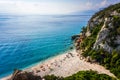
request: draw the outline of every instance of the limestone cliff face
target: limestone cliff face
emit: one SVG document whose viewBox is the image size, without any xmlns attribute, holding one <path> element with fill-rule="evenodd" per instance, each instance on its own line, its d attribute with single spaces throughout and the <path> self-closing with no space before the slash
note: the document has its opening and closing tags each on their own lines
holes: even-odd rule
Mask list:
<svg viewBox="0 0 120 80">
<path fill-rule="evenodd" d="M 120 54 L 119 50 L 120 52 L 120 3 L 115 5 L 118 5 L 116 6 L 111 6 L 95 14 L 89 21 L 87 27 L 86 36 L 88 36 L 86 37 L 91 36 L 92 32 L 96 26 L 97 25 L 101 23 L 103 24 L 100 26 L 101 28 L 97 35 L 96 40 L 93 46 L 93 49 L 97 50 L 102 48 L 103 49 L 108 52 L 110 53 L 114 50 L 117 50 Z"/>
</svg>

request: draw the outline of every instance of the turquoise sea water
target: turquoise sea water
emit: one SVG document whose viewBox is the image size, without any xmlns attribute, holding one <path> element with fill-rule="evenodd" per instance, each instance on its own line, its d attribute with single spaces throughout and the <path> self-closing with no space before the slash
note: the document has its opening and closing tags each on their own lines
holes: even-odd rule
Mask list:
<svg viewBox="0 0 120 80">
<path fill-rule="evenodd" d="M 90 16 L 79 16 L 81 15 L 76 16 L 72 15 L 62 16 L 58 15 L 60 16 L 15 16 L 5 15 L 1 15 L 0 18 L 0 78 L 8 75 L 12 73 L 14 69 L 23 69 L 29 66 L 42 61 L 56 55 L 61 53 L 69 49 L 72 44 L 71 37 L 72 35 L 80 33 L 82 27 L 85 26 Z"/>
</svg>

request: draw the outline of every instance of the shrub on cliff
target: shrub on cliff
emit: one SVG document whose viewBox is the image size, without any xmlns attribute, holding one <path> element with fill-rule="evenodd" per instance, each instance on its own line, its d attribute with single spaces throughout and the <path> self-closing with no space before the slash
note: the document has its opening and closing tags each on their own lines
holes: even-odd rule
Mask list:
<svg viewBox="0 0 120 80">
<path fill-rule="evenodd" d="M 103 74 L 98 74 L 97 72 L 93 71 L 81 71 L 71 76 L 67 77 L 64 79 L 62 80 L 116 80 L 114 78 L 107 76 L 109 75 Z"/>
<path fill-rule="evenodd" d="M 63 80 L 63 78 L 62 77 L 58 77 L 54 75 L 47 75 L 43 77 L 45 80 Z"/>
</svg>

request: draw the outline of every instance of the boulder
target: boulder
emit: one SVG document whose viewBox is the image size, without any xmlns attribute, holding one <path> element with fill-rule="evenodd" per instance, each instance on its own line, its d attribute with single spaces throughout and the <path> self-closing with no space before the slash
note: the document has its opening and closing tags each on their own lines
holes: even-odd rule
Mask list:
<svg viewBox="0 0 120 80">
<path fill-rule="evenodd" d="M 79 35 L 74 35 L 70 38 L 73 40 L 77 39 L 81 36 Z"/>
<path fill-rule="evenodd" d="M 43 79 L 39 76 L 33 75 L 33 73 L 19 70 L 15 70 L 10 80 L 41 80 Z"/>
</svg>

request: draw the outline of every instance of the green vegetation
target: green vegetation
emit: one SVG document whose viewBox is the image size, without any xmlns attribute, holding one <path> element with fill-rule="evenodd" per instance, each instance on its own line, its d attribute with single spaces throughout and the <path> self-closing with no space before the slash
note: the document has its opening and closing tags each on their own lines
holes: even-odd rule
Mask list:
<svg viewBox="0 0 120 80">
<path fill-rule="evenodd" d="M 108 69 L 113 73 L 120 79 L 120 54 L 115 51 L 112 52 L 112 54 L 110 54 L 102 49 L 101 49 L 97 51 L 93 50 L 91 50 L 87 53 L 85 53 L 85 56 L 91 56 L 92 59 L 94 59 L 102 65 L 106 67 Z"/>
<path fill-rule="evenodd" d="M 103 22 L 100 23 L 96 25 L 96 23 L 94 26 L 91 31 L 91 36 L 85 38 L 82 43 L 81 42 L 80 49 L 82 49 L 84 51 L 82 55 L 85 57 L 89 56 L 94 60 L 98 62 L 102 65 L 106 67 L 108 69 L 113 73 L 117 76 L 116 77 L 120 79 L 120 52 L 116 51 L 116 49 L 119 45 L 114 42 L 115 39 L 116 41 L 116 36 L 119 35 L 120 35 L 120 16 L 118 15 L 110 15 L 113 10 L 114 12 L 114 10 L 120 13 L 120 3 L 117 3 L 119 4 L 108 6 L 110 7 L 106 8 L 103 10 L 97 13 L 92 17 L 90 21 L 92 22 L 93 18 L 95 18 L 99 16 L 99 19 L 102 19 L 107 17 L 111 19 L 111 22 L 107 23 L 106 28 L 110 29 L 109 30 L 109 32 L 107 38 L 109 38 L 109 41 L 105 41 L 104 39 L 103 44 L 105 43 L 105 42 L 114 49 L 111 54 L 106 51 L 98 46 L 99 47 L 98 50 L 94 50 L 93 47 L 94 44 L 96 40 L 98 34 L 103 24 Z M 107 25 L 110 23 L 113 25 L 111 26 Z"/>
<path fill-rule="evenodd" d="M 117 9 L 117 12 L 120 13 L 120 9 Z"/>
<path fill-rule="evenodd" d="M 118 12 L 120 12 L 120 3 L 113 5 L 111 5 L 108 7 L 100 11 L 93 15 L 93 17 L 89 20 L 91 20 L 96 17 L 99 16 L 99 18 L 102 18 L 110 16 L 110 14 L 109 13 L 115 10 Z"/>
<path fill-rule="evenodd" d="M 120 26 L 120 16 L 113 16 L 113 23 L 114 29 L 119 28 Z"/>
<path fill-rule="evenodd" d="M 83 55 L 86 57 L 86 56 L 90 56 L 88 54 L 88 52 L 89 54 L 92 49 L 92 47 L 96 40 L 98 34 L 103 24 L 104 23 L 101 23 L 97 25 L 92 29 L 91 33 L 92 31 L 91 36 L 85 38 L 82 43 L 81 42 L 80 49 L 81 49 L 85 51 Z"/>
<path fill-rule="evenodd" d="M 116 80 L 116 79 L 109 76 L 105 74 L 98 74 L 97 72 L 93 71 L 81 71 L 71 76 L 65 78 L 57 77 L 53 75 L 49 76 L 45 76 L 45 78 L 44 76 L 45 80 Z"/>
<path fill-rule="evenodd" d="M 120 25 L 117 29 L 117 33 L 120 34 Z"/>
<path fill-rule="evenodd" d="M 102 25 L 104 24 L 102 23 L 98 25 L 97 24 L 97 28 L 96 25 L 93 30 L 91 32 L 91 36 L 85 38 L 83 42 L 81 43 L 80 48 L 84 50 L 83 56 L 85 57 L 90 56 L 91 56 L 92 59 L 94 59 L 102 65 L 106 67 L 108 69 L 113 73 L 120 79 L 120 53 L 119 53 L 115 51 L 111 52 L 113 53 L 111 54 L 107 52 L 102 49 L 95 50 L 94 51 L 92 47 L 95 42 L 97 36 L 100 30 Z M 107 37 L 111 38 L 113 36 L 119 35 L 120 31 L 120 17 L 118 16 L 114 16 L 113 20 L 113 24 L 114 28 L 110 30 L 109 36 Z M 117 45 L 113 42 L 111 41 L 113 41 L 112 38 L 110 43 L 109 41 L 109 45 L 114 47 L 114 48 L 118 46 L 119 45 Z"/>
<path fill-rule="evenodd" d="M 113 73 L 120 79 L 120 54 L 118 52 L 114 51 L 111 53 L 113 54 L 111 54 L 107 52 L 102 49 L 99 48 L 98 50 L 93 50 L 93 49 L 92 47 L 95 42 L 97 35 L 99 32 L 101 28 L 101 25 L 98 25 L 98 27 L 95 27 L 92 31 L 92 32 L 91 36 L 85 38 L 83 42 L 80 46 L 80 48 L 84 50 L 83 56 L 85 57 L 89 56 L 93 59 L 94 59 L 102 65 L 106 67 L 108 69 Z M 112 26 L 116 26 L 112 29 L 111 30 L 108 37 L 112 39 L 111 40 L 108 44 L 113 47 L 114 47 L 114 48 L 118 46 L 113 42 L 115 38 L 112 38 L 112 36 L 114 36 L 119 35 L 120 31 L 119 33 L 120 29 L 120 17 L 115 16 L 114 19 L 116 21 L 113 21 L 114 25 Z"/>
<path fill-rule="evenodd" d="M 109 75 L 103 74 L 98 74 L 97 72 L 93 71 L 81 71 L 71 76 L 64 79 L 65 80 L 116 80 L 114 78 L 107 76 Z"/>
<path fill-rule="evenodd" d="M 64 78 L 63 77 L 59 77 L 52 75 L 47 75 L 43 77 L 45 80 L 64 80 Z"/>
<path fill-rule="evenodd" d="M 82 31 L 81 32 L 83 33 L 87 31 L 87 29 L 84 25 L 82 28 Z"/>
<path fill-rule="evenodd" d="M 115 49 L 118 45 L 113 42 L 116 38 L 114 36 L 116 36 L 116 35 L 120 35 L 120 16 L 112 16 L 113 17 L 112 24 L 113 24 L 113 28 L 109 28 L 110 31 L 108 36 L 108 38 L 110 38 L 110 42 L 108 42 L 109 46 L 112 46 Z M 113 36 L 113 37 L 112 37 Z"/>
</svg>

